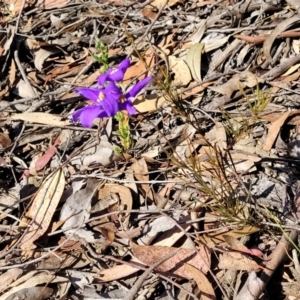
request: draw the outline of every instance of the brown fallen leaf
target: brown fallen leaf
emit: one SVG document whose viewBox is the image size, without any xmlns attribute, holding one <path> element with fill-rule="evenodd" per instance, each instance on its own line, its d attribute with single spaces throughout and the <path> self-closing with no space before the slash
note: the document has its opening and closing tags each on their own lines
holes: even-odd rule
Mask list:
<svg viewBox="0 0 300 300">
<path fill-rule="evenodd" d="M 300 18 L 297 16 L 295 16 L 291 18 L 287 18 L 286 20 L 281 21 L 267 38 L 264 43 L 263 46 L 263 51 L 265 55 L 268 62 L 272 62 L 271 49 L 274 42 L 277 37 L 284 31 L 289 27 L 296 23 L 300 22 Z"/>
<path fill-rule="evenodd" d="M 256 261 L 243 254 L 239 252 L 238 252 L 229 251 L 222 254 L 220 254 L 218 267 L 221 269 L 234 270 L 235 270 L 256 271 L 258 271 L 264 268 L 263 267 L 259 265 Z"/>
<path fill-rule="evenodd" d="M 59 202 L 64 190 L 65 182 L 64 174 L 60 168 L 58 171 L 51 174 L 47 177 L 38 191 L 29 210 L 26 214 L 26 217 L 22 221 L 28 224 L 31 224 L 30 230 L 24 235 L 20 241 L 20 248 L 24 250 L 29 250 L 35 248 L 34 242 L 45 233 L 49 226 L 52 220 L 53 215 Z"/>
<path fill-rule="evenodd" d="M 198 251 L 193 249 L 184 249 L 182 248 L 179 252 L 156 268 L 155 269 L 156 271 L 167 274 L 171 276 L 175 276 L 176 275 L 185 278 L 192 279 L 191 273 L 185 268 L 185 264 L 187 263 L 195 267 L 205 273 L 207 272 L 210 264 L 210 260 L 206 249 L 203 245 Z M 132 243 L 132 249 L 134 256 L 144 263 L 149 266 L 155 263 L 159 259 L 164 256 L 178 249 L 173 247 L 155 246 L 145 246 L 139 245 Z"/>
<path fill-rule="evenodd" d="M 134 172 L 134 176 L 136 177 L 138 181 L 149 181 L 149 175 L 147 175 L 148 171 L 147 163 L 146 162 L 144 158 L 142 158 L 134 162 L 130 168 Z M 152 191 L 149 184 L 147 183 L 144 183 L 140 184 L 142 190 L 143 190 L 145 196 L 146 194 L 149 199 L 153 200 L 153 196 Z"/>
<path fill-rule="evenodd" d="M 283 114 L 269 126 L 268 131 L 268 133 L 263 146 L 263 150 L 268 151 L 270 151 L 281 129 L 281 128 L 287 119 L 291 114 L 293 112 L 288 111 Z"/>
<path fill-rule="evenodd" d="M 215 300 L 216 298 L 213 287 L 207 278 L 200 270 L 189 264 L 186 264 L 185 266 L 188 271 L 190 272 L 198 287 L 201 292 L 201 300 Z"/>
<path fill-rule="evenodd" d="M 227 96 L 229 98 L 230 98 L 233 92 L 239 90 L 240 90 L 246 87 L 250 87 L 251 88 L 255 86 L 260 82 L 263 81 L 255 75 L 249 71 L 245 71 L 235 76 L 229 80 L 225 83 L 219 86 L 212 86 L 208 87 L 209 89 Z"/>
</svg>

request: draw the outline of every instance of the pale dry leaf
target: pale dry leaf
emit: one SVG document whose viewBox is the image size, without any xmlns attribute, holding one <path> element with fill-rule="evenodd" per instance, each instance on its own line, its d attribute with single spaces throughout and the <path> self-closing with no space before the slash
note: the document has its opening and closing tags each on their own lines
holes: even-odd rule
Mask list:
<svg viewBox="0 0 300 300">
<path fill-rule="evenodd" d="M 245 255 L 241 253 L 229 251 L 219 255 L 219 263 L 218 265 L 219 269 L 234 270 L 242 270 L 250 272 L 251 271 L 260 271 L 262 268 L 256 261 Z"/>
<path fill-rule="evenodd" d="M 63 7 L 67 5 L 71 0 L 38 0 L 36 4 L 37 5 L 42 9 L 43 8 L 47 10 L 54 9 L 62 8 Z"/>
<path fill-rule="evenodd" d="M 168 57 L 169 61 L 169 65 L 170 69 L 174 72 L 175 76 L 174 77 L 174 84 L 181 84 L 185 86 L 190 83 L 191 79 L 192 79 L 189 67 L 188 66 L 184 60 L 180 58 L 176 58 L 175 56 L 170 56 Z M 197 64 L 197 62 L 194 63 Z"/>
<path fill-rule="evenodd" d="M 62 51 L 54 47 L 48 49 L 40 48 L 38 51 L 34 52 L 34 62 L 36 69 L 40 71 L 41 72 L 43 72 L 43 66 L 46 60 L 52 55 L 57 54 L 61 52 Z"/>
<path fill-rule="evenodd" d="M 201 292 L 201 300 L 215 300 L 217 299 L 213 288 L 211 284 L 207 278 L 200 270 L 189 264 L 186 264 L 185 267 L 191 274 L 193 278 L 197 284 L 198 287 Z"/>
<path fill-rule="evenodd" d="M 229 80 L 225 83 L 219 86 L 213 86 L 207 87 L 210 89 L 221 94 L 225 95 L 229 98 L 230 98 L 233 92 L 239 90 L 246 88 L 244 87 L 249 87 L 251 88 L 255 86 L 263 80 L 259 78 L 255 75 L 249 71 L 245 71 L 235 76 Z"/>
<path fill-rule="evenodd" d="M 194 33 L 185 40 L 185 42 L 188 42 L 192 44 L 193 45 L 200 42 L 203 36 L 205 31 L 206 31 L 207 26 L 206 25 L 206 20 L 202 19 L 202 21 L 201 19 L 197 25 L 197 27 L 198 27 Z"/>
<path fill-rule="evenodd" d="M 124 278 L 137 272 L 141 269 L 140 268 L 132 266 L 125 264 L 121 265 L 118 265 L 111 268 L 105 269 L 98 272 L 98 276 L 99 276 L 98 280 L 105 282 L 116 280 L 123 278 Z M 129 261 L 131 262 L 135 262 L 142 266 L 143 266 L 143 262 L 142 264 L 138 259 L 134 258 Z"/>
<path fill-rule="evenodd" d="M 140 113 L 146 113 L 150 112 L 155 111 L 162 106 L 162 105 L 166 100 L 166 98 L 162 96 L 163 97 L 159 97 L 156 95 L 147 95 L 144 97 L 139 97 L 138 100 L 135 101 L 134 106 Z"/>
<path fill-rule="evenodd" d="M 207 140 L 213 145 L 217 145 L 221 150 L 223 150 L 227 149 L 227 136 L 225 128 L 220 122 L 216 122 L 216 124 L 213 128 L 213 129 L 209 131 L 206 135 Z"/>
<path fill-rule="evenodd" d="M 100 183 L 100 181 L 96 179 L 88 179 L 86 188 L 78 191 L 72 194 L 66 201 L 63 206 L 61 210 L 60 216 L 59 220 L 66 220 L 62 227 L 65 231 L 64 232 L 67 236 L 71 236 L 75 232 L 77 228 L 83 226 L 84 222 L 89 218 L 91 209 L 91 202 L 94 195 Z"/>
<path fill-rule="evenodd" d="M 48 125 L 59 126 L 71 125 L 70 121 L 68 120 L 62 120 L 62 117 L 58 115 L 48 114 L 49 113 L 35 112 L 23 112 L 25 113 L 17 114 L 10 116 L 10 119 L 19 120 L 21 120 L 27 122 L 44 124 Z"/>
<path fill-rule="evenodd" d="M 23 273 L 23 270 L 18 268 L 15 268 L 8 270 L 0 275 L 0 280 L 1 284 L 0 286 L 0 290 L 1 294 L 4 290 L 6 290 L 9 285 L 14 281 L 18 279 Z"/>
<path fill-rule="evenodd" d="M 85 149 L 81 152 L 79 156 L 74 157 L 71 161 L 72 165 L 77 165 L 82 166 L 81 168 L 82 170 L 88 167 L 89 165 L 94 164 L 100 164 L 104 166 L 107 166 L 114 162 L 114 147 L 111 143 L 107 141 L 102 139 L 98 144 L 92 147 L 88 147 L 88 149 Z"/>
<path fill-rule="evenodd" d="M 21 290 L 34 287 L 38 285 L 45 284 L 55 283 L 60 282 L 67 282 L 69 279 L 66 277 L 58 276 L 48 271 L 46 272 L 37 272 L 33 271 L 28 273 L 29 276 L 24 276 L 17 280 L 12 284 L 10 286 L 11 289 L 0 297 L 0 300 L 4 300 L 8 299 L 9 296 L 12 295 Z M 26 282 L 25 278 L 27 278 Z"/>
<path fill-rule="evenodd" d="M 186 60 L 187 64 L 189 67 L 193 77 L 193 79 L 199 82 L 203 81 L 202 80 L 201 73 L 201 62 L 202 52 L 204 45 L 205 44 L 200 43 L 196 43 L 189 49 L 186 56 Z"/>
<path fill-rule="evenodd" d="M 291 18 L 288 18 L 280 22 L 272 32 L 266 39 L 263 45 L 263 50 L 265 55 L 268 62 L 272 62 L 273 59 L 270 53 L 271 51 L 272 46 L 276 38 L 284 31 L 289 27 L 295 24 L 296 23 L 300 22 L 300 18 L 297 16 L 295 16 Z"/>
<path fill-rule="evenodd" d="M 164 232 L 169 230 L 173 228 L 175 226 L 175 222 L 169 217 L 162 216 L 157 218 L 149 225 L 149 226 L 148 230 L 137 240 L 137 243 L 141 245 L 149 245 L 157 236 L 160 232 Z"/>
<path fill-rule="evenodd" d="M 177 227 L 178 226 L 171 228 L 173 229 L 164 232 L 157 237 L 157 239 L 153 245 L 156 246 L 164 246 L 169 247 L 174 246 L 176 242 L 177 242 L 185 236 L 185 232 L 186 232 L 192 227 L 184 222 L 190 221 L 190 217 L 188 216 L 183 216 L 181 219 L 182 222 L 181 226 L 184 231 Z"/>
<path fill-rule="evenodd" d="M 8 25 L 8 29 L 7 27 L 6 30 L 7 38 L 3 47 L 2 54 L 4 56 L 5 56 L 13 49 L 11 45 L 14 39 L 15 35 L 16 27 L 12 25 Z"/>
<path fill-rule="evenodd" d="M 197 147 L 197 143 L 195 142 L 192 144 L 191 142 L 197 130 L 190 124 L 185 124 L 182 126 L 177 126 L 177 128 L 180 131 L 176 131 L 180 134 L 179 137 L 179 144 L 175 147 L 175 151 L 176 155 L 181 161 L 185 161 L 186 159 L 190 157 Z"/>
<path fill-rule="evenodd" d="M 131 192 L 129 188 L 128 187 L 116 184 L 106 184 L 103 188 L 99 190 L 98 196 L 100 200 L 110 195 L 111 194 L 117 194 L 119 195 L 120 203 L 116 204 L 115 207 L 111 207 L 113 208 L 119 209 L 119 208 L 127 210 L 131 210 L 133 205 L 133 201 Z M 122 223 L 125 229 L 127 229 L 129 224 L 129 222 L 130 214 L 126 214 L 123 219 Z"/>
<path fill-rule="evenodd" d="M 133 171 L 134 175 L 138 181 L 149 181 L 148 169 L 147 164 L 144 158 L 141 158 L 133 163 L 130 168 Z M 149 199 L 153 200 L 153 196 L 152 191 L 149 184 L 147 183 L 141 183 L 140 185 L 144 193 Z"/>
<path fill-rule="evenodd" d="M 21 79 L 17 84 L 14 90 L 13 89 L 13 93 L 21 97 L 21 98 L 25 98 L 36 97 L 38 94 L 35 88 L 31 87 Z"/>
<path fill-rule="evenodd" d="M 268 133 L 263 146 L 263 150 L 268 151 L 270 151 L 280 131 L 286 120 L 291 114 L 293 112 L 289 111 L 283 114 L 269 126 L 268 131 Z"/>
<path fill-rule="evenodd" d="M 209 267 L 210 263 L 207 253 L 203 245 L 198 251 L 193 249 L 182 249 L 172 257 L 164 262 L 155 269 L 156 271 L 160 272 L 174 276 L 176 275 L 188 279 L 192 279 L 191 275 L 185 268 L 184 264 L 188 263 L 194 266 L 205 273 L 207 272 Z M 172 247 L 154 246 L 143 246 L 132 243 L 132 249 L 134 256 L 147 265 L 150 266 L 155 263 L 159 259 L 178 249 Z"/>
<path fill-rule="evenodd" d="M 156 8 L 160 8 L 162 6 L 167 2 L 167 5 L 171 7 L 172 6 L 178 3 L 183 3 L 183 0 L 153 0 L 155 1 L 151 2 L 151 6 L 155 6 Z"/>
<path fill-rule="evenodd" d="M 35 248 L 34 242 L 41 236 L 45 233 L 49 226 L 51 222 L 57 206 L 60 200 L 63 193 L 65 184 L 65 180 L 64 175 L 60 168 L 58 171 L 51 174 L 47 177 L 38 191 L 28 212 L 26 213 L 26 217 L 23 221 L 29 224 L 33 219 L 30 230 L 24 235 L 20 242 L 20 248 L 24 250 L 29 250 Z"/>
<path fill-rule="evenodd" d="M 208 33 L 201 41 L 204 45 L 204 50 L 206 53 L 213 50 L 217 49 L 224 45 L 228 40 L 230 36 L 222 33 L 212 32 L 213 33 Z"/>
</svg>

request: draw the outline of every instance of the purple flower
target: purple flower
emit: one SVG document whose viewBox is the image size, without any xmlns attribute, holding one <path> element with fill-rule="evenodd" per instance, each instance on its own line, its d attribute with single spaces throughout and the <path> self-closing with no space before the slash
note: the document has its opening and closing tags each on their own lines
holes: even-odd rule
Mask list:
<svg viewBox="0 0 300 300">
<path fill-rule="evenodd" d="M 99 76 L 98 81 L 100 88 L 79 88 L 75 89 L 75 92 L 80 94 L 94 103 L 93 105 L 87 106 L 75 111 L 72 115 L 73 122 L 76 122 L 80 120 L 81 124 L 85 127 L 91 127 L 95 118 L 114 117 L 118 111 L 126 110 L 129 115 L 134 115 L 138 111 L 134 108 L 133 103 L 135 98 L 150 81 L 153 77 L 151 76 L 147 77 L 140 81 L 132 87 L 124 94 L 120 88 L 116 84 L 116 82 L 120 82 L 123 78 L 126 71 L 130 65 L 130 60 L 125 58 L 117 68 L 110 68 L 107 73 Z"/>
<path fill-rule="evenodd" d="M 79 120 L 84 127 L 91 127 L 95 118 L 111 117 L 115 116 L 119 110 L 119 100 L 122 95 L 122 91 L 111 81 L 104 89 L 90 88 L 78 88 L 74 91 L 81 94 L 81 95 L 94 102 L 94 104 L 90 106 L 84 107 L 76 111 L 72 114 L 72 118 L 73 122 L 77 122 Z"/>
<path fill-rule="evenodd" d="M 119 82 L 123 80 L 125 73 L 130 66 L 130 60 L 127 58 L 122 61 L 118 67 L 114 68 L 109 68 L 107 72 L 106 73 L 99 76 L 98 79 L 98 85 L 100 86 L 104 86 L 105 81 Z"/>
<path fill-rule="evenodd" d="M 153 76 L 149 76 L 140 81 L 132 87 L 129 91 L 125 93 L 125 101 L 121 103 L 120 102 L 119 108 L 120 106 L 120 110 L 125 110 L 127 111 L 129 115 L 133 115 L 137 113 L 137 110 L 133 107 L 133 103 L 136 97 L 148 83 L 152 80 Z"/>
</svg>

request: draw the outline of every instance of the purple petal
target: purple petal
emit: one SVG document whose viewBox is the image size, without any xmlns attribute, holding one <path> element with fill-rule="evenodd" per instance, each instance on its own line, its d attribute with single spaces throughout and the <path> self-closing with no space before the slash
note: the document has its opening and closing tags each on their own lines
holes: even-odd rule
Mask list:
<svg viewBox="0 0 300 300">
<path fill-rule="evenodd" d="M 107 114 L 103 111 L 101 107 L 97 105 L 91 105 L 93 106 L 88 106 L 80 109 L 74 112 L 72 116 L 73 121 L 77 122 L 79 118 L 81 123 L 84 127 L 91 127 L 93 124 L 94 119 L 98 117 L 102 118 L 103 117 L 107 117 Z"/>
<path fill-rule="evenodd" d="M 121 89 L 117 86 L 116 85 L 114 82 L 109 82 L 106 87 L 104 91 L 105 94 L 109 93 L 113 93 L 117 95 L 118 95 L 119 98 L 122 94 L 122 93 Z"/>
<path fill-rule="evenodd" d="M 119 104 L 119 109 L 122 110 L 126 110 L 130 116 L 133 115 L 137 114 L 137 111 L 133 106 L 131 101 L 126 101 L 124 102 Z"/>
<path fill-rule="evenodd" d="M 126 94 L 126 99 L 132 98 L 136 97 L 145 86 L 152 80 L 153 76 L 149 76 L 140 81 L 131 88 Z"/>
<path fill-rule="evenodd" d="M 109 73 L 108 73 L 111 69 L 110 67 L 106 73 L 99 76 L 97 80 L 99 86 L 103 87 L 105 82 L 107 79 Z"/>
<path fill-rule="evenodd" d="M 107 114 L 109 116 L 115 116 L 119 109 L 119 101 L 120 97 L 122 94 L 121 90 L 112 82 L 108 84 L 105 90 L 105 97 L 101 102 L 100 104 L 102 108 Z"/>
<path fill-rule="evenodd" d="M 119 68 L 124 69 L 125 71 L 129 68 L 131 63 L 130 64 L 130 60 L 131 59 L 127 58 L 125 59 L 119 64 Z"/>
<path fill-rule="evenodd" d="M 98 101 L 99 95 L 103 90 L 102 89 L 92 88 L 76 88 L 75 91 L 76 93 L 80 93 L 81 95 L 89 100 L 96 102 Z"/>
<path fill-rule="evenodd" d="M 113 68 L 108 71 L 107 73 L 108 75 L 107 80 L 118 82 L 122 81 L 125 73 L 130 66 L 130 61 L 127 57 L 127 59 L 124 59 L 117 68 Z"/>
</svg>

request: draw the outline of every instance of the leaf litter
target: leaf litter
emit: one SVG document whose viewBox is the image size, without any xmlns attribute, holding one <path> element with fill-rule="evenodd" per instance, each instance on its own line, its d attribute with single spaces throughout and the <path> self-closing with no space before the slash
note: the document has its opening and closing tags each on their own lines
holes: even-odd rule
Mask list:
<svg viewBox="0 0 300 300">
<path fill-rule="evenodd" d="M 299 103 L 299 4 L 295 1 L 144 1 L 93 1 L 83 2 L 50 0 L 43 2 L 5 0 L 5 4 L 0 9 L 0 56 L 1 64 L 0 117 L 1 227 L 0 277 L 2 281 L 0 300 L 21 297 L 29 299 L 172 299 L 294 299 L 299 297 L 299 231 Z M 126 99 L 129 88 L 150 75 L 154 78 L 135 99 L 132 105 L 138 113 L 120 116 L 96 119 L 90 129 L 71 121 L 73 113 L 93 103 L 74 92 L 75 88 L 97 89 L 97 78 L 111 68 L 112 74 L 126 57 L 132 61 L 124 75 L 122 86 Z"/>
</svg>

